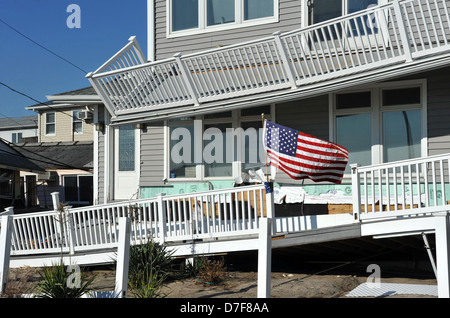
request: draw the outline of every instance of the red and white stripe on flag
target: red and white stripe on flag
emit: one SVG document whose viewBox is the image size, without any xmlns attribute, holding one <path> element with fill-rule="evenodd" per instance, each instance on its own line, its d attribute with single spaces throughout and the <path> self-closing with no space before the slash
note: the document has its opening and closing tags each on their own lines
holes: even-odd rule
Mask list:
<svg viewBox="0 0 450 318">
<path fill-rule="evenodd" d="M 332 142 L 326 141 L 290 128 L 265 120 L 264 131 L 264 142 L 270 165 L 278 168 L 286 173 L 292 178 L 298 180 L 309 178 L 315 182 L 326 181 L 338 184 L 342 182 L 344 171 L 348 162 L 348 150 L 341 146 Z"/>
</svg>

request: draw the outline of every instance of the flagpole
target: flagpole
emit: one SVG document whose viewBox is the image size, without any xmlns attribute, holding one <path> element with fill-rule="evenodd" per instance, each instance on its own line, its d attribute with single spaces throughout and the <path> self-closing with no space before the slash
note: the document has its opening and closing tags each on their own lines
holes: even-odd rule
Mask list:
<svg viewBox="0 0 450 318">
<path fill-rule="evenodd" d="M 269 166 L 267 158 L 267 151 L 265 151 L 265 164 L 266 168 L 267 182 L 269 182 L 269 173 L 268 168 Z M 265 129 L 265 124 L 264 113 L 262 113 L 261 116 L 262 120 L 262 124 L 264 133 L 263 137 L 267 133 Z M 264 140 L 263 142 L 265 142 Z"/>
</svg>

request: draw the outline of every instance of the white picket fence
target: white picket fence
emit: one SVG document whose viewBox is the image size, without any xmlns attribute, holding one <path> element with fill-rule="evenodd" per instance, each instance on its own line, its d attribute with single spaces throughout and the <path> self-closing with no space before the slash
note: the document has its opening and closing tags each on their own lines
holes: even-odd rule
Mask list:
<svg viewBox="0 0 450 318">
<path fill-rule="evenodd" d="M 266 195 L 265 185 L 256 185 L 229 189 L 169 196 L 161 195 L 155 198 L 129 201 L 77 208 L 66 207 L 60 210 L 14 215 L 11 243 L 11 255 L 22 255 L 56 253 L 60 252 L 73 254 L 77 252 L 118 247 L 118 219 L 124 217 L 129 217 L 131 221 L 131 243 L 138 244 L 151 239 L 160 242 L 178 242 L 202 239 L 214 239 L 232 236 L 258 235 L 260 218 L 270 217 L 273 213 L 273 199 L 271 195 Z"/>
<path fill-rule="evenodd" d="M 275 33 L 268 37 L 238 44 L 185 55 L 179 53 L 165 60 L 145 62 L 142 52 L 135 38 L 131 38 L 129 43 L 96 71 L 89 73 L 87 77 L 113 116 L 131 115 L 185 105 L 198 105 L 203 103 L 276 90 L 295 89 L 309 84 L 359 73 L 378 68 L 411 61 L 427 56 L 450 51 L 450 3 L 446 0 L 395 0 L 385 5 L 372 7 L 364 10 L 286 33 Z"/>
</svg>

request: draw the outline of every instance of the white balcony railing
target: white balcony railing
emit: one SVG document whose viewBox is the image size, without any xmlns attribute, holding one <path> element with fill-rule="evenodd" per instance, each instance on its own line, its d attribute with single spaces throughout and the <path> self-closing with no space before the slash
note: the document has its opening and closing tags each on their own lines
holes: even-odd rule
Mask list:
<svg viewBox="0 0 450 318">
<path fill-rule="evenodd" d="M 95 72 L 89 73 L 87 77 L 113 116 L 127 115 L 186 105 L 197 105 L 207 102 L 277 90 L 295 89 L 313 83 L 358 73 L 373 69 L 414 60 L 425 56 L 442 53 L 449 50 L 450 29 L 449 0 L 396 0 L 388 4 L 372 8 L 287 33 L 276 33 L 266 38 L 187 55 L 176 54 L 171 58 L 153 62 L 145 62 L 142 53 L 134 37 L 126 46 Z"/>
<path fill-rule="evenodd" d="M 11 255 L 27 255 L 62 252 L 71 254 L 93 250 L 114 248 L 118 245 L 119 218 L 128 216 L 131 220 L 131 242 L 136 245 L 152 239 L 162 243 L 174 241 L 191 241 L 199 239 L 210 239 L 254 235 L 259 235 L 260 218 L 273 217 L 273 213 L 271 197 L 266 195 L 265 185 L 256 185 L 231 189 L 167 196 L 161 195 L 155 198 L 120 202 L 94 206 L 75 208 L 67 208 L 63 211 L 52 211 L 14 215 L 11 236 Z"/>
<path fill-rule="evenodd" d="M 441 155 L 389 163 L 364 167 L 352 166 L 352 187 L 354 219 L 358 220 L 379 219 L 385 217 L 419 214 L 434 212 L 450 211 L 450 154 Z"/>
</svg>

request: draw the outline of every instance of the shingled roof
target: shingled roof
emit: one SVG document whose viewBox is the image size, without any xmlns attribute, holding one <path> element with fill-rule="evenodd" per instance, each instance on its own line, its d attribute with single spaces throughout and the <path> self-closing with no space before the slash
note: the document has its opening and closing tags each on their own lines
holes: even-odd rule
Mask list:
<svg viewBox="0 0 450 318">
<path fill-rule="evenodd" d="M 39 172 L 44 170 L 43 168 L 34 162 L 33 162 L 12 147 L 8 145 L 4 142 L 0 140 L 0 168 L 8 169 L 9 170 L 28 171 Z"/>
<path fill-rule="evenodd" d="M 93 168 L 93 142 L 79 142 L 57 142 L 35 143 L 29 143 L 17 144 L 13 146 L 14 149 L 23 155 L 27 157 L 36 164 L 45 169 L 73 169 L 88 170 Z"/>
</svg>

